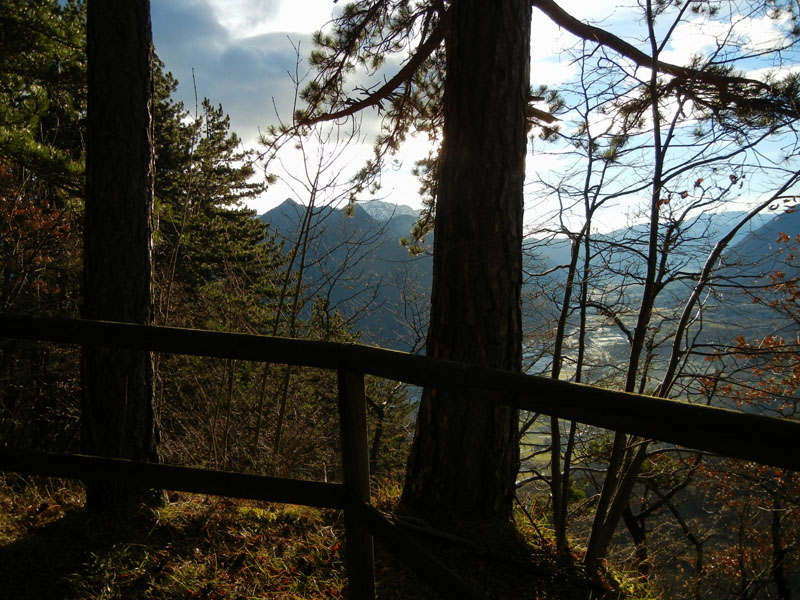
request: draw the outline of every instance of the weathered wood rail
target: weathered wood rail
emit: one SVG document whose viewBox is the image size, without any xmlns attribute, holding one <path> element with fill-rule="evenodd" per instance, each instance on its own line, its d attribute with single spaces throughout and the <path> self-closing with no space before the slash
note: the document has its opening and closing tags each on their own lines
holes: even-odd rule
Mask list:
<svg viewBox="0 0 800 600">
<path fill-rule="evenodd" d="M 622 392 L 469 365 L 356 344 L 346 344 L 119 323 L 0 315 L 0 337 L 85 345 L 133 348 L 153 351 L 286 364 L 337 370 L 338 377 L 343 469 L 343 484 L 302 481 L 78 455 L 55 455 L 0 447 L 0 469 L 23 473 L 81 479 L 103 477 L 124 480 L 155 488 L 343 509 L 345 514 L 346 558 L 351 599 L 374 598 L 373 537 L 385 544 L 447 598 L 477 598 L 481 597 L 415 543 L 370 505 L 364 386 L 365 373 L 412 384 L 454 390 L 480 389 L 486 392 L 485 400 L 691 448 L 795 470 L 800 469 L 800 453 L 795 451 L 800 440 L 800 423 L 730 410 Z"/>
</svg>

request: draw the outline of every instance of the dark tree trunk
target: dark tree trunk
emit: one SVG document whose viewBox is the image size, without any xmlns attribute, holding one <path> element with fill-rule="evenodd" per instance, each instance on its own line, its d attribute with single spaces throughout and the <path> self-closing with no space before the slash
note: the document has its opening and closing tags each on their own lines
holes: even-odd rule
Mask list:
<svg viewBox="0 0 800 600">
<path fill-rule="evenodd" d="M 634 542 L 636 560 L 639 574 L 643 581 L 647 581 L 651 571 L 652 567 L 649 557 L 647 545 L 647 532 L 645 528 L 644 518 L 636 518 L 628 504 L 623 511 L 622 516 L 624 522 Z"/>
<path fill-rule="evenodd" d="M 87 162 L 87 194 L 85 208 L 84 253 L 84 318 L 147 324 L 151 321 L 151 228 L 154 160 L 152 150 L 151 87 L 152 40 L 148 0 L 132 0 L 121 2 L 90 0 L 87 7 L 88 99 Z M 84 388 L 83 427 L 85 452 L 98 455 L 152 461 L 157 461 L 156 435 L 152 406 L 152 365 L 150 353 L 88 346 L 84 352 L 83 384 Z M 105 482 L 87 482 L 87 505 L 99 511 L 155 495 L 150 492 Z"/>
<path fill-rule="evenodd" d="M 531 6 L 529 0 L 460 0 L 451 4 L 452 22 L 447 44 L 447 71 L 444 102 L 444 133 L 436 211 L 432 307 L 426 352 L 430 356 L 516 371 L 521 370 L 521 320 L 520 309 L 523 188 L 527 125 L 525 113 L 529 92 L 529 65 Z M 425 516 L 450 516 L 455 519 L 504 520 L 510 516 L 519 458 L 517 410 L 481 403 L 479 394 L 451 394 L 427 388 L 423 395 L 401 503 L 406 511 Z"/>
</svg>

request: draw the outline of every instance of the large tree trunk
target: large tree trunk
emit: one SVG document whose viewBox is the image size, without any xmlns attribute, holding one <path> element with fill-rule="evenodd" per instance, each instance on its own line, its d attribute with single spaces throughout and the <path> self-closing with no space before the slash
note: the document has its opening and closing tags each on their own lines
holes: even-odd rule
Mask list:
<svg viewBox="0 0 800 600">
<path fill-rule="evenodd" d="M 431 356 L 515 371 L 521 370 L 521 256 L 524 162 L 526 147 L 526 107 L 529 94 L 529 66 L 531 7 L 529 0 L 460 0 L 451 4 L 452 22 L 447 44 L 447 69 L 444 103 L 444 133 L 436 211 L 432 306 L 426 353 Z M 517 410 L 482 403 L 479 394 L 455 394 L 426 389 L 420 406 L 415 439 L 411 451 L 402 500 L 403 509 L 419 515 L 475 520 L 504 520 L 510 515 L 519 460 Z"/>
<path fill-rule="evenodd" d="M 87 52 L 88 56 L 87 195 L 85 209 L 84 253 L 84 318 L 147 324 L 151 321 L 151 228 L 154 160 L 152 152 L 151 83 L 152 41 L 148 0 L 113 2 L 106 0 L 89 0 L 88 5 Z M 92 454 L 150 461 L 157 461 L 156 435 L 152 406 L 152 365 L 150 353 L 88 346 L 84 353 L 84 387 L 83 426 L 85 451 Z M 87 505 L 97 510 L 153 496 L 150 492 L 105 482 L 88 482 Z"/>
</svg>

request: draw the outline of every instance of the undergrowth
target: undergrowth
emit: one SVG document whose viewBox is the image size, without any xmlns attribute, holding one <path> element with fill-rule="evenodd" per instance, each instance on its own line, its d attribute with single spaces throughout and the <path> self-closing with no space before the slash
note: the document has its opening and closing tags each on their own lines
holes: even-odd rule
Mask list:
<svg viewBox="0 0 800 600">
<path fill-rule="evenodd" d="M 83 510 L 83 491 L 78 484 L 46 479 L 32 481 L 9 475 L 0 484 L 0 595 L 18 600 L 41 599 L 83 600 L 200 598 L 214 600 L 347 598 L 347 581 L 343 555 L 344 536 L 342 512 L 171 492 L 164 506 L 115 516 L 90 514 Z M 490 598 L 555 599 L 645 598 L 638 586 L 616 580 L 615 591 L 590 583 L 575 566 L 556 566 L 546 539 L 540 539 L 541 528 L 522 516 L 511 541 L 506 534 L 473 528 L 446 534 L 412 523 L 406 529 L 421 545 Z M 376 550 L 376 585 L 378 598 L 437 598 L 434 592 L 377 545 Z M 398 486 L 378 486 L 374 499 L 378 509 L 391 513 L 399 495 Z"/>
</svg>

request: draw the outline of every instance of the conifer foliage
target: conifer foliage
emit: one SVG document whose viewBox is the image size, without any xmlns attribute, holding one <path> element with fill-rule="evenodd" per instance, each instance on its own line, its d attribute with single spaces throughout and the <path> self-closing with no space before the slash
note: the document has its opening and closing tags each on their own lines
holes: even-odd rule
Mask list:
<svg viewBox="0 0 800 600">
<path fill-rule="evenodd" d="M 310 301 L 287 265 L 288 247 L 243 203 L 263 192 L 268 182 L 257 178 L 253 154 L 244 150 L 222 107 L 205 98 L 192 111 L 172 98 L 178 83 L 155 56 L 153 64 L 153 241 L 153 324 L 261 334 L 281 334 L 336 341 L 357 341 L 347 322 L 323 302 Z M 3 38 L 0 89 L 3 99 L 0 128 L 0 306 L 4 312 L 75 317 L 80 313 L 81 287 L 86 99 L 85 6 L 84 2 L 7 2 L 0 23 Z M 335 377 L 323 372 L 297 372 L 286 382 L 280 369 L 245 363 L 156 354 L 154 358 L 154 416 L 158 425 L 162 461 L 335 479 L 338 471 L 338 421 Z M 0 355 L 0 427 L 5 444 L 51 451 L 80 451 L 80 354 L 79 350 L 3 339 Z M 400 469 L 410 406 L 403 387 L 368 380 L 373 464 L 378 474 Z M 284 288 L 298 291 L 304 309 L 290 329 L 277 300 Z M 278 412 L 271 400 L 286 386 L 287 408 L 279 453 L 274 451 Z"/>
<path fill-rule="evenodd" d="M 76 316 L 78 310 L 81 255 L 81 226 L 86 89 L 85 72 L 85 35 L 83 5 L 78 2 L 28 2 L 13 0 L 4 3 L 0 20 L 0 203 L 0 311 L 55 316 Z M 74 446 L 77 435 L 78 413 L 77 405 L 79 352 L 67 349 L 4 339 L 0 345 L 0 435 L 5 442 L 19 447 Z"/>
</svg>

